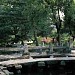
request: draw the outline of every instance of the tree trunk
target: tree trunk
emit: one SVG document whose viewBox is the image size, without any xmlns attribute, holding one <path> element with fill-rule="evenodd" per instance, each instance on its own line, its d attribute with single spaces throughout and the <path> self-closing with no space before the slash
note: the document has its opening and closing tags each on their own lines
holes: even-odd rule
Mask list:
<svg viewBox="0 0 75 75">
<path fill-rule="evenodd" d="M 75 38 L 75 36 L 71 36 L 73 37 L 73 42 Z"/>
<path fill-rule="evenodd" d="M 61 24 L 62 20 L 61 22 L 59 11 L 61 11 L 59 9 L 59 5 L 57 11 L 58 9 L 58 21 L 56 25 L 57 31 L 57 39 L 59 47 L 60 45 L 60 39 L 61 41 L 60 36 Z"/>
<path fill-rule="evenodd" d="M 57 34 L 57 38 L 58 44 L 60 47 L 60 30 L 56 30 L 58 31 Z"/>
<path fill-rule="evenodd" d="M 57 10 L 58 12 L 58 18 L 56 18 L 56 15 L 52 6 L 53 19 L 55 23 L 57 31 L 57 41 L 59 46 L 60 44 L 60 33 L 61 25 L 61 21 L 59 13 L 59 5 Z"/>
<path fill-rule="evenodd" d="M 37 46 L 38 46 L 38 42 L 36 33 L 35 32 L 34 30 L 34 41 L 36 45 Z"/>
<path fill-rule="evenodd" d="M 24 43 L 22 39 L 21 41 L 21 45 L 25 46 L 24 45 Z"/>
</svg>

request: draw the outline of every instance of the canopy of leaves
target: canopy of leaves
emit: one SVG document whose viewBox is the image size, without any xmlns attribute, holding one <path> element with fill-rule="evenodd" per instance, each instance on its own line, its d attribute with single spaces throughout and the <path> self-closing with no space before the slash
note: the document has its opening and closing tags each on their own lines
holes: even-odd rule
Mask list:
<svg viewBox="0 0 75 75">
<path fill-rule="evenodd" d="M 75 24 L 74 26 L 75 20 L 75 5 L 73 0 L 0 0 L 0 42 L 6 42 L 4 43 L 11 42 L 17 42 L 21 40 L 21 41 L 29 39 L 29 35 L 32 39 L 33 36 L 38 37 L 36 36 L 41 36 L 45 37 L 49 36 L 53 34 L 53 36 L 57 37 L 58 36 L 62 33 L 67 32 L 65 31 L 69 31 L 74 34 L 75 28 L 74 30 Z M 55 25 L 55 26 L 57 30 L 54 34 L 53 29 L 55 28 L 51 27 L 51 25 Z M 64 15 L 63 20 L 61 18 L 60 12 L 65 14 Z M 57 31 L 57 36 L 56 34 Z M 65 20 L 64 18 L 65 16 Z"/>
</svg>

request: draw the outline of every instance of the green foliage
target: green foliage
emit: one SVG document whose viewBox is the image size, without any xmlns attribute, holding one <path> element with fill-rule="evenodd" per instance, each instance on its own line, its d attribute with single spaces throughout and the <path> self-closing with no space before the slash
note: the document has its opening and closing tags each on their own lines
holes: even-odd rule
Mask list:
<svg viewBox="0 0 75 75">
<path fill-rule="evenodd" d="M 60 39 L 60 35 L 69 31 L 73 34 L 75 33 L 75 28 L 74 30 L 75 24 L 74 26 L 75 20 L 74 22 L 75 18 L 75 6 L 73 0 L 0 0 L 0 42 L 3 43 L 16 42 L 20 41 L 27 40 L 30 38 L 34 38 L 33 39 L 36 43 L 37 44 L 38 44 L 37 37 L 38 36 L 46 37 L 48 36 L 55 37 L 59 37 L 58 42 L 61 42 L 59 41 Z M 64 13 L 65 17 L 65 20 L 63 17 L 63 22 L 60 16 L 60 11 Z M 56 30 L 52 27 L 51 26 L 51 25 L 55 25 L 56 29 Z M 11 37 L 14 36 L 13 38 Z"/>
<path fill-rule="evenodd" d="M 75 5 L 73 1 L 67 4 L 69 5 L 65 7 L 65 25 L 66 29 L 69 33 L 70 35 L 74 35 L 75 31 L 75 27 L 74 29 L 75 25 L 74 26 L 75 21 Z M 67 8 L 68 8 L 68 9 L 67 10 Z"/>
</svg>

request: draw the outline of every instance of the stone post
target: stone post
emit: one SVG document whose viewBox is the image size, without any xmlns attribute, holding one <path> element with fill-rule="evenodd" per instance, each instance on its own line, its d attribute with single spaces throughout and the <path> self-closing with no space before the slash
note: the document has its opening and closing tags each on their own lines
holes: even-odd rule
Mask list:
<svg viewBox="0 0 75 75">
<path fill-rule="evenodd" d="M 40 44 L 39 48 L 40 46 L 40 50 L 39 53 L 42 54 L 42 46 Z"/>
<path fill-rule="evenodd" d="M 23 47 L 24 51 L 24 53 L 27 53 L 28 51 L 28 46 L 26 42 Z"/>
<path fill-rule="evenodd" d="M 53 53 L 53 44 L 49 44 L 50 53 Z"/>
</svg>

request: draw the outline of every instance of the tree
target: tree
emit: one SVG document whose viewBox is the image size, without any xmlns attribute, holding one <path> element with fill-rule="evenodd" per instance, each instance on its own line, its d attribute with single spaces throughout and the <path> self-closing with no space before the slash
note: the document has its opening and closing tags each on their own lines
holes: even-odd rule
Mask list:
<svg viewBox="0 0 75 75">
<path fill-rule="evenodd" d="M 28 15 L 26 18 L 26 14 L 23 14 L 23 13 L 26 8 L 25 6 L 26 2 L 26 1 L 21 0 L 23 1 L 19 0 L 20 1 L 12 0 L 13 1 L 6 0 L 2 0 L 1 4 L 2 2 L 1 9 L 3 11 L 0 12 L 1 16 L 0 17 L 1 18 L 0 22 L 1 20 L 0 24 L 2 29 L 4 30 L 4 27 L 6 29 L 5 33 L 4 33 L 3 32 L 3 31 L 0 33 L 3 34 L 1 33 L 6 34 L 8 35 L 6 36 L 8 36 L 12 35 L 10 36 L 15 35 L 13 42 L 18 42 L 20 40 L 24 39 L 24 37 L 26 37 L 29 30 L 28 26 L 27 25 L 27 21 L 28 23 L 27 19 Z M 10 33 L 10 34 L 7 33 L 11 32 Z M 19 36 L 19 38 L 16 37 Z M 7 29 L 8 28 L 10 29 Z"/>
<path fill-rule="evenodd" d="M 0 3 L 0 11 L 1 9 L 0 14 L 0 34 L 2 34 L 2 36 L 0 36 L 1 40 L 5 41 L 4 40 L 4 39 L 13 41 L 13 43 L 15 42 L 27 40 L 28 40 L 30 35 L 31 38 L 34 37 L 33 41 L 34 40 L 36 45 L 40 45 L 38 43 L 37 37 L 39 36 L 46 37 L 50 35 L 50 33 L 54 34 L 51 31 L 54 29 L 50 26 L 55 26 L 57 30 L 57 34 L 56 36 L 59 46 L 60 44 L 61 38 L 61 34 L 65 33 L 64 32 L 63 30 L 69 30 L 70 32 L 70 33 L 74 34 L 74 5 L 72 1 L 73 0 L 11 0 L 13 1 L 9 0 L 1 0 Z M 13 38 L 11 37 L 14 36 Z M 65 16 L 65 20 L 64 18 Z M 65 25 L 64 23 L 65 21 Z M 68 25 L 69 23 L 69 27 Z M 62 15 L 64 16 L 61 16 Z"/>
<path fill-rule="evenodd" d="M 47 32 L 45 31 L 49 30 L 49 25 L 47 21 L 49 20 L 47 20 L 48 14 L 47 8 L 45 8 L 45 6 L 43 2 L 43 0 L 36 0 L 38 1 L 35 0 L 31 2 L 31 6 L 29 10 L 31 12 L 28 12 L 29 16 L 29 19 L 31 27 L 30 32 L 32 32 L 33 36 L 34 36 L 34 40 L 36 44 L 37 45 L 38 45 L 37 36 L 38 34 L 38 36 L 43 34 L 44 37 L 45 36 L 47 35 Z M 40 34 L 41 32 L 42 34 Z M 44 33 L 45 33 L 45 34 L 44 35 Z"/>
<path fill-rule="evenodd" d="M 59 46 L 60 44 L 61 38 L 60 40 L 61 36 L 61 33 L 64 28 L 64 19 L 66 11 L 64 10 L 67 10 L 69 8 L 68 3 L 71 4 L 70 2 L 73 0 L 46 0 L 44 1 L 48 4 L 46 5 L 49 6 L 52 11 L 52 15 L 53 25 L 55 25 L 57 30 L 57 39 Z M 66 9 L 66 7 L 67 7 L 67 8 Z"/>
<path fill-rule="evenodd" d="M 67 31 L 68 33 L 69 31 L 69 35 L 73 37 L 74 40 L 75 34 L 74 36 L 75 32 L 75 28 L 74 30 L 75 24 L 75 5 L 74 0 L 70 0 L 72 1 L 68 2 L 67 6 L 65 8 L 65 27 Z M 67 9 L 67 10 L 66 11 L 66 9 Z"/>
</svg>

